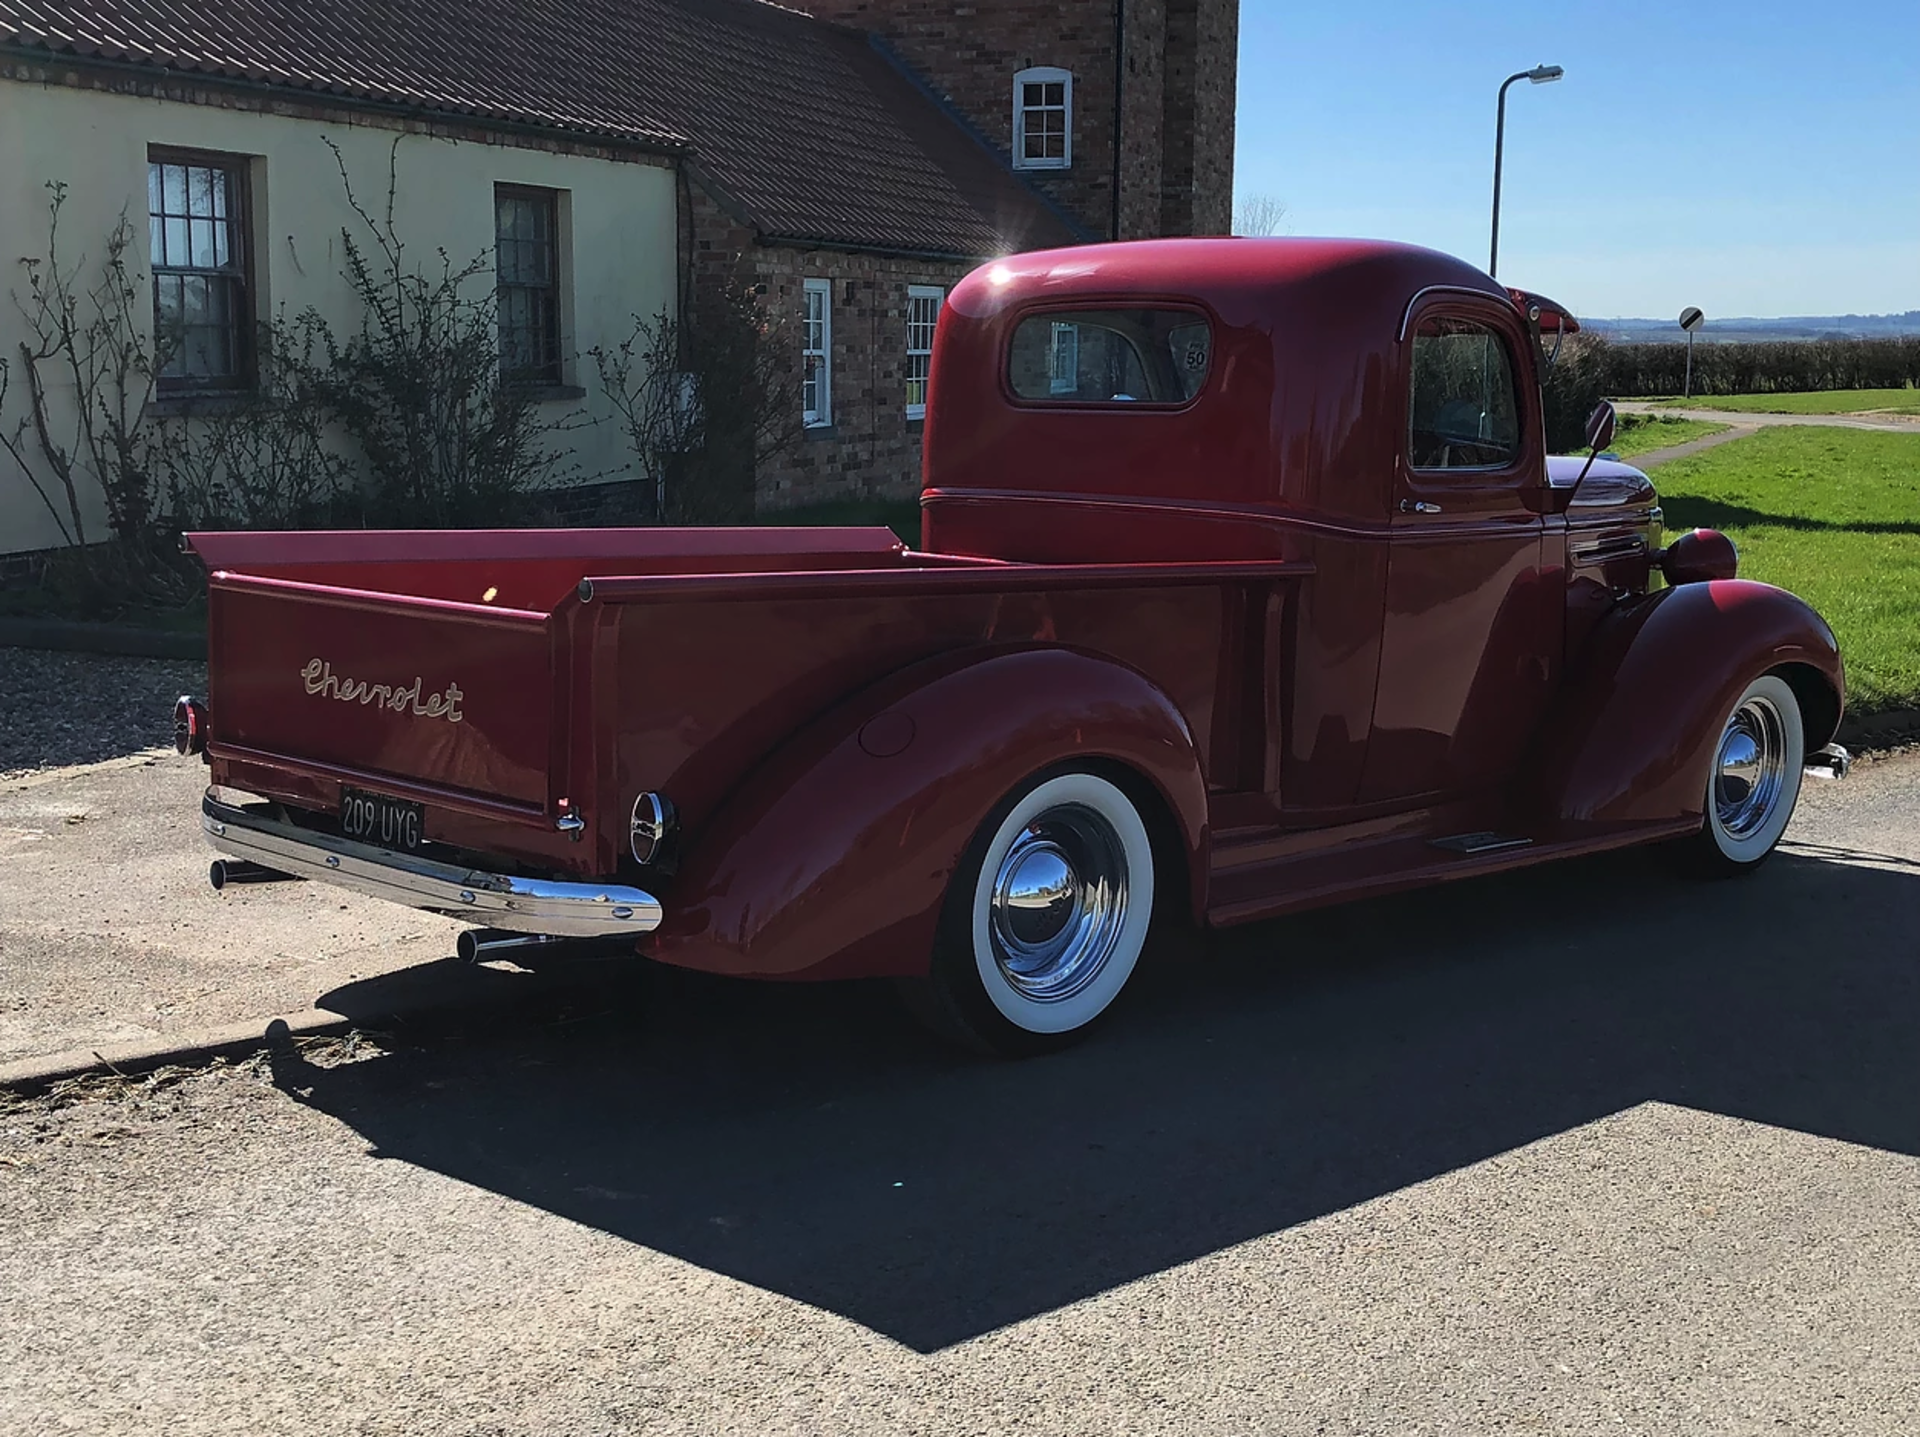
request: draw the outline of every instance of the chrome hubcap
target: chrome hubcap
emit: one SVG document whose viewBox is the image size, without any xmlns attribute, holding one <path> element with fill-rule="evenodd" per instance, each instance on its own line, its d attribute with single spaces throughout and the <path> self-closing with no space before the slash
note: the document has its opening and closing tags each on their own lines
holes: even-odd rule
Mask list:
<svg viewBox="0 0 1920 1437">
<path fill-rule="evenodd" d="M 1753 697 L 1744 702 L 1729 719 L 1718 748 L 1714 786 L 1714 799 L 1719 826 L 1734 839 L 1745 838 L 1762 828 L 1772 815 L 1787 778 L 1788 757 L 1784 722 L 1775 704 L 1765 697 Z"/>
<path fill-rule="evenodd" d="M 999 866 L 992 885 L 988 928 L 995 962 L 1010 985 L 1028 999 L 1050 1003 L 1074 996 L 1096 977 L 1114 950 L 1127 913 L 1127 872 L 1124 846 L 1110 823 L 1090 808 L 1067 804 L 1040 813 L 1013 842 Z"/>
</svg>

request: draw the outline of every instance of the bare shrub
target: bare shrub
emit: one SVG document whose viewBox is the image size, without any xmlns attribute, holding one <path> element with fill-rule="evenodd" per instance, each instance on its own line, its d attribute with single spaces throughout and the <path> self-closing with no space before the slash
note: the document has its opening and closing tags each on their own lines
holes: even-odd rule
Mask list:
<svg viewBox="0 0 1920 1437">
<path fill-rule="evenodd" d="M 325 364 L 309 370 L 315 390 L 364 459 L 367 471 L 357 504 L 368 523 L 428 526 L 501 522 L 516 515 L 528 490 L 569 478 L 569 453 L 553 444 L 553 435 L 580 422 L 577 416 L 547 420 L 534 393 L 502 383 L 495 292 L 490 257 L 486 252 L 459 264 L 442 248 L 424 270 L 414 265 L 394 224 L 399 138 L 390 152 L 386 204 L 378 219 L 358 201 L 341 151 L 329 140 L 347 200 L 372 246 L 367 248 L 344 228 L 346 278 L 362 308 L 359 330 L 341 338 L 312 310 L 301 319 Z"/>
<path fill-rule="evenodd" d="M 632 333 L 618 346 L 588 351 L 648 493 L 647 518 L 660 523 L 740 523 L 752 517 L 757 467 L 797 442 L 801 426 L 788 334 L 769 316 L 754 290 L 741 286 L 700 297 L 687 323 L 679 323 L 664 309 L 649 320 L 636 316 Z"/>
</svg>

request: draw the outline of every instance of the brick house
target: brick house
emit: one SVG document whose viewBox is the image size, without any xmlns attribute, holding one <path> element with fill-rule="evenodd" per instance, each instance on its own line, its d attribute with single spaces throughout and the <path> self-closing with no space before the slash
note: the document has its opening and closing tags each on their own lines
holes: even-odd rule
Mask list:
<svg viewBox="0 0 1920 1437">
<path fill-rule="evenodd" d="M 363 195 L 385 191 L 391 157 L 396 220 L 416 254 L 492 255 L 501 312 L 502 364 L 551 403 L 607 420 L 586 352 L 621 339 L 635 315 L 682 311 L 701 285 L 751 282 L 791 325 L 805 437 L 755 476 L 762 507 L 912 491 L 932 327 L 947 288 L 973 265 L 1011 251 L 1114 237 L 1225 231 L 1229 212 L 1237 0 L 1128 0 L 1042 5 L 1030 0 L 797 0 L 805 11 L 750 0 L 591 0 L 534 8 L 514 0 L 425 0 L 401 9 L 360 0 L 202 5 L 190 0 L 15 0 L 0 9 L 0 254 L 34 256 L 46 242 L 47 183 L 66 186 L 61 232 L 93 246 L 125 215 L 155 295 L 145 326 L 186 321 L 196 346 L 159 379 L 153 405 L 247 389 L 252 327 L 275 313 L 309 309 L 350 325 L 336 242 L 356 222 L 339 186 L 336 153 Z M 0 472 L 0 556 L 72 542 L 68 524 L 17 475 Z M 630 471 L 608 423 L 577 430 L 581 474 L 615 480 Z M 0 313 L 0 353 L 19 353 L 18 315 Z"/>
</svg>

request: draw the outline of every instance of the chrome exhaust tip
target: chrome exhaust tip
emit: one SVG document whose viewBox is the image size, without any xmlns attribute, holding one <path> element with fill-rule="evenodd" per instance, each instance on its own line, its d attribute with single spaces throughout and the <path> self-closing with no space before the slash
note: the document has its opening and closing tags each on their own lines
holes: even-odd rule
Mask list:
<svg viewBox="0 0 1920 1437">
<path fill-rule="evenodd" d="M 302 881 L 297 877 L 248 860 L 232 859 L 217 859 L 210 864 L 208 880 L 217 892 L 229 884 L 243 884 Z"/>
<path fill-rule="evenodd" d="M 1808 775 L 1839 780 L 1848 777 L 1852 764 L 1851 755 L 1845 747 L 1837 744 L 1830 744 L 1817 751 L 1806 756 L 1803 768 Z"/>
</svg>

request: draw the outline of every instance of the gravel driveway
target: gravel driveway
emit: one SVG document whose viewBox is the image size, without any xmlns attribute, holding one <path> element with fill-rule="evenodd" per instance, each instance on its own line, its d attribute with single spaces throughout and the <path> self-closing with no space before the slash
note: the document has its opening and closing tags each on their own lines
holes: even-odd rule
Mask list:
<svg viewBox="0 0 1920 1437">
<path fill-rule="evenodd" d="M 8 718 L 0 727 L 0 780 L 42 770 L 109 760 L 172 744 L 171 711 L 174 700 L 183 693 L 205 694 L 206 670 L 204 662 L 92 655 L 32 649 L 0 648 L 0 712 Z"/>
</svg>

